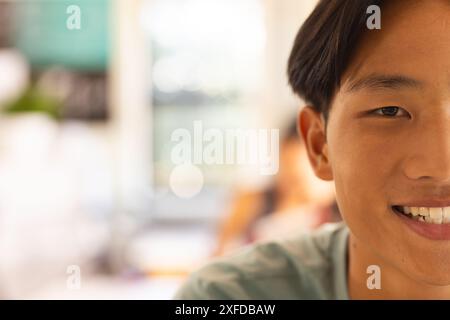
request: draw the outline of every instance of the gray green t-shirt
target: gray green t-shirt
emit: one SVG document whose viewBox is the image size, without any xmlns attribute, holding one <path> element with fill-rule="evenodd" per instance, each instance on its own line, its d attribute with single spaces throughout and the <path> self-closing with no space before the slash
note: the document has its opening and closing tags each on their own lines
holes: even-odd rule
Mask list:
<svg viewBox="0 0 450 320">
<path fill-rule="evenodd" d="M 284 240 L 276 240 L 247 247 L 229 256 L 217 259 L 193 273 L 175 295 L 175 299 L 185 300 L 190 299 L 322 299 L 348 299 L 347 280 L 347 247 L 348 227 L 342 222 L 333 224 L 327 224 L 312 232 Z"/>
</svg>

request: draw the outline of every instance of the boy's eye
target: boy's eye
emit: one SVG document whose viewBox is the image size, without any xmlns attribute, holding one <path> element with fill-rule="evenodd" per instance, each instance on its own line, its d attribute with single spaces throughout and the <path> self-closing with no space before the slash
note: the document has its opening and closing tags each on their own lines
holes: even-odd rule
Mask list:
<svg viewBox="0 0 450 320">
<path fill-rule="evenodd" d="M 408 113 L 403 109 L 399 107 L 393 106 L 388 106 L 384 107 L 373 110 L 373 114 L 379 115 L 387 117 L 405 116 L 408 116 Z"/>
</svg>

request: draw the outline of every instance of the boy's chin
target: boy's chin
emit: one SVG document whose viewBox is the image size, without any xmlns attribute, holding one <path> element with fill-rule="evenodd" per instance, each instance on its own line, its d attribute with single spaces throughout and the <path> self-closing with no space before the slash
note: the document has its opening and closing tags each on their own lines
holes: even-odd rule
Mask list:
<svg viewBox="0 0 450 320">
<path fill-rule="evenodd" d="M 448 270 L 437 270 L 434 275 L 429 273 L 425 274 L 417 275 L 414 278 L 418 281 L 430 286 L 437 286 L 439 287 L 450 286 L 450 274 Z"/>
<path fill-rule="evenodd" d="M 408 266 L 409 275 L 415 280 L 431 286 L 450 286 L 450 255 L 446 247 L 440 247 L 430 251 L 418 253 L 415 257 L 411 258 L 415 261 Z"/>
<path fill-rule="evenodd" d="M 440 280 L 433 279 L 429 281 L 427 281 L 423 282 L 427 285 L 435 287 L 450 287 L 450 280 L 444 280 L 440 279 Z"/>
</svg>

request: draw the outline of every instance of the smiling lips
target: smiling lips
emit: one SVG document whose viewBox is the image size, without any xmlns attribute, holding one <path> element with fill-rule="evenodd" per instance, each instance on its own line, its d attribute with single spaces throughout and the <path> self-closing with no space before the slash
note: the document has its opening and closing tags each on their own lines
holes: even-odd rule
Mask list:
<svg viewBox="0 0 450 320">
<path fill-rule="evenodd" d="M 392 206 L 393 210 L 404 224 L 416 233 L 426 238 L 433 240 L 450 240 L 450 206 L 448 206 L 448 202 L 439 205 L 445 204 L 447 206 L 438 207 L 433 204 L 429 204 L 433 206 L 426 207 L 424 206 Z"/>
<path fill-rule="evenodd" d="M 414 220 L 434 224 L 450 224 L 450 206 L 444 207 L 420 207 L 398 206 L 394 206 L 394 209 L 406 216 Z"/>
</svg>

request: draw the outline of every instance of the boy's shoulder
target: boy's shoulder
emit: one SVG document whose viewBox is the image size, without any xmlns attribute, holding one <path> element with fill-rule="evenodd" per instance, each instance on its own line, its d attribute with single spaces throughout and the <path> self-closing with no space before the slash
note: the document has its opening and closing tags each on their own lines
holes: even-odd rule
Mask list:
<svg viewBox="0 0 450 320">
<path fill-rule="evenodd" d="M 244 248 L 233 254 L 213 261 L 192 274 L 176 295 L 175 299 L 346 299 L 346 246 L 348 230 L 344 223 L 324 225 L 316 231 L 287 239 L 260 243 Z"/>
</svg>

